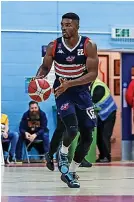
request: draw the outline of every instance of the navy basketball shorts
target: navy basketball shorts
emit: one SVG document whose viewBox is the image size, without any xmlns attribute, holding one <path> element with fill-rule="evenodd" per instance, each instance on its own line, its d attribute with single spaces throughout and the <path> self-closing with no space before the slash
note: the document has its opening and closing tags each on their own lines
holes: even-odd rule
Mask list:
<svg viewBox="0 0 134 202">
<path fill-rule="evenodd" d="M 90 103 L 89 104 L 87 108 L 87 104 L 86 102 L 86 106 L 81 107 L 81 106 L 77 104 L 72 102 L 72 100 L 63 99 L 63 95 L 62 97 L 56 100 L 57 109 L 59 114 L 60 114 L 61 119 L 62 119 L 67 116 L 71 114 L 75 114 L 77 118 L 79 127 L 88 127 L 92 128 L 96 127 L 97 123 L 97 121 L 94 109 L 92 102 Z"/>
</svg>

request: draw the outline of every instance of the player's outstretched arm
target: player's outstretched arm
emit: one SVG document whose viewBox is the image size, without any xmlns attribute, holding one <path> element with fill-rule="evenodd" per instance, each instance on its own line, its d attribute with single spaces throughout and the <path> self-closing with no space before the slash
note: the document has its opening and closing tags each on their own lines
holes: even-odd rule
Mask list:
<svg viewBox="0 0 134 202">
<path fill-rule="evenodd" d="M 50 72 L 53 61 L 53 49 L 54 43 L 53 42 L 49 43 L 49 44 L 46 51 L 46 55 L 44 57 L 42 65 L 40 66 L 36 74 L 36 77 L 44 77 Z"/>
<path fill-rule="evenodd" d="M 85 48 L 87 57 L 86 63 L 86 67 L 88 71 L 89 72 L 85 75 L 77 79 L 69 81 L 69 87 L 80 85 L 83 85 L 94 81 L 98 75 L 98 64 L 99 62 L 97 52 L 97 48 L 96 44 L 95 44 L 90 41 L 86 44 L 86 50 Z"/>
</svg>

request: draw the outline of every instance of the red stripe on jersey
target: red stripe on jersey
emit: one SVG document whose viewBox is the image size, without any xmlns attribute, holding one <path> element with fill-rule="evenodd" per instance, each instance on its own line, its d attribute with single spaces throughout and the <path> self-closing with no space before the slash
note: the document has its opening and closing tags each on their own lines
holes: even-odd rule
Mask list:
<svg viewBox="0 0 134 202">
<path fill-rule="evenodd" d="M 66 75 L 67 76 L 76 76 L 83 73 L 83 70 L 82 70 L 75 72 L 63 72 L 62 70 L 60 71 L 57 69 L 55 69 L 55 72 L 60 74 L 64 76 Z"/>
<path fill-rule="evenodd" d="M 68 71 L 66 70 L 78 70 L 84 66 L 82 65 L 76 66 L 74 65 L 73 67 L 69 67 L 69 65 L 62 67 L 64 66 L 57 64 L 55 61 L 54 65 L 60 69 L 62 70 L 60 71 L 64 70 Z M 83 70 L 82 69 L 82 71 L 83 71 Z"/>
</svg>

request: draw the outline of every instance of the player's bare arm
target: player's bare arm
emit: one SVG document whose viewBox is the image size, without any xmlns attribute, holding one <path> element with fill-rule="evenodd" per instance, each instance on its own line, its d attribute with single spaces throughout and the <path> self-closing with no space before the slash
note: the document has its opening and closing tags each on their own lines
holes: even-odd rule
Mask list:
<svg viewBox="0 0 134 202">
<path fill-rule="evenodd" d="M 44 57 L 42 65 L 40 66 L 37 72 L 36 76 L 37 78 L 41 77 L 45 77 L 50 71 L 52 66 L 53 60 L 53 47 L 54 43 L 52 42 L 50 43 L 49 44 L 46 51 L 46 55 Z"/>
<path fill-rule="evenodd" d="M 77 79 L 66 81 L 65 82 L 62 78 L 61 80 L 61 84 L 56 90 L 56 91 L 55 95 L 58 96 L 68 89 L 69 88 L 75 86 L 87 84 L 94 81 L 97 78 L 98 74 L 98 64 L 99 62 L 97 52 L 97 48 L 96 44 L 93 44 L 93 43 L 89 41 L 86 45 L 86 53 L 87 55 L 86 66 L 88 73 L 85 75 Z"/>
<path fill-rule="evenodd" d="M 92 82 L 97 78 L 98 74 L 98 65 L 99 61 L 97 53 L 97 48 L 96 44 L 93 43 L 89 41 L 86 45 L 86 53 L 87 55 L 86 66 L 88 73 L 85 75 L 77 79 L 69 81 L 69 87 L 81 85 L 88 84 L 86 83 Z"/>
</svg>

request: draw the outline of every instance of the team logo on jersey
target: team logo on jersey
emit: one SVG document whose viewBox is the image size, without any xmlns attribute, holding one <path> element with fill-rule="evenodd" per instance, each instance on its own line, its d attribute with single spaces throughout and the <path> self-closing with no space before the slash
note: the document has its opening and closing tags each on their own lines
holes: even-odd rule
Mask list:
<svg viewBox="0 0 134 202">
<path fill-rule="evenodd" d="M 81 42 L 80 47 L 83 47 L 83 43 L 82 44 Z"/>
<path fill-rule="evenodd" d="M 67 103 L 63 104 L 60 108 L 60 110 L 67 110 L 69 107 L 69 103 Z"/>
<path fill-rule="evenodd" d="M 76 56 L 68 56 L 66 59 L 66 61 L 72 63 L 74 61 L 75 57 Z"/>
<path fill-rule="evenodd" d="M 77 49 L 77 54 L 78 56 L 83 55 L 84 55 L 84 50 L 82 49 Z"/>
<path fill-rule="evenodd" d="M 64 53 L 62 49 L 59 49 L 57 53 L 64 54 Z"/>
<path fill-rule="evenodd" d="M 61 43 L 58 44 L 58 49 L 61 49 Z"/>
</svg>

